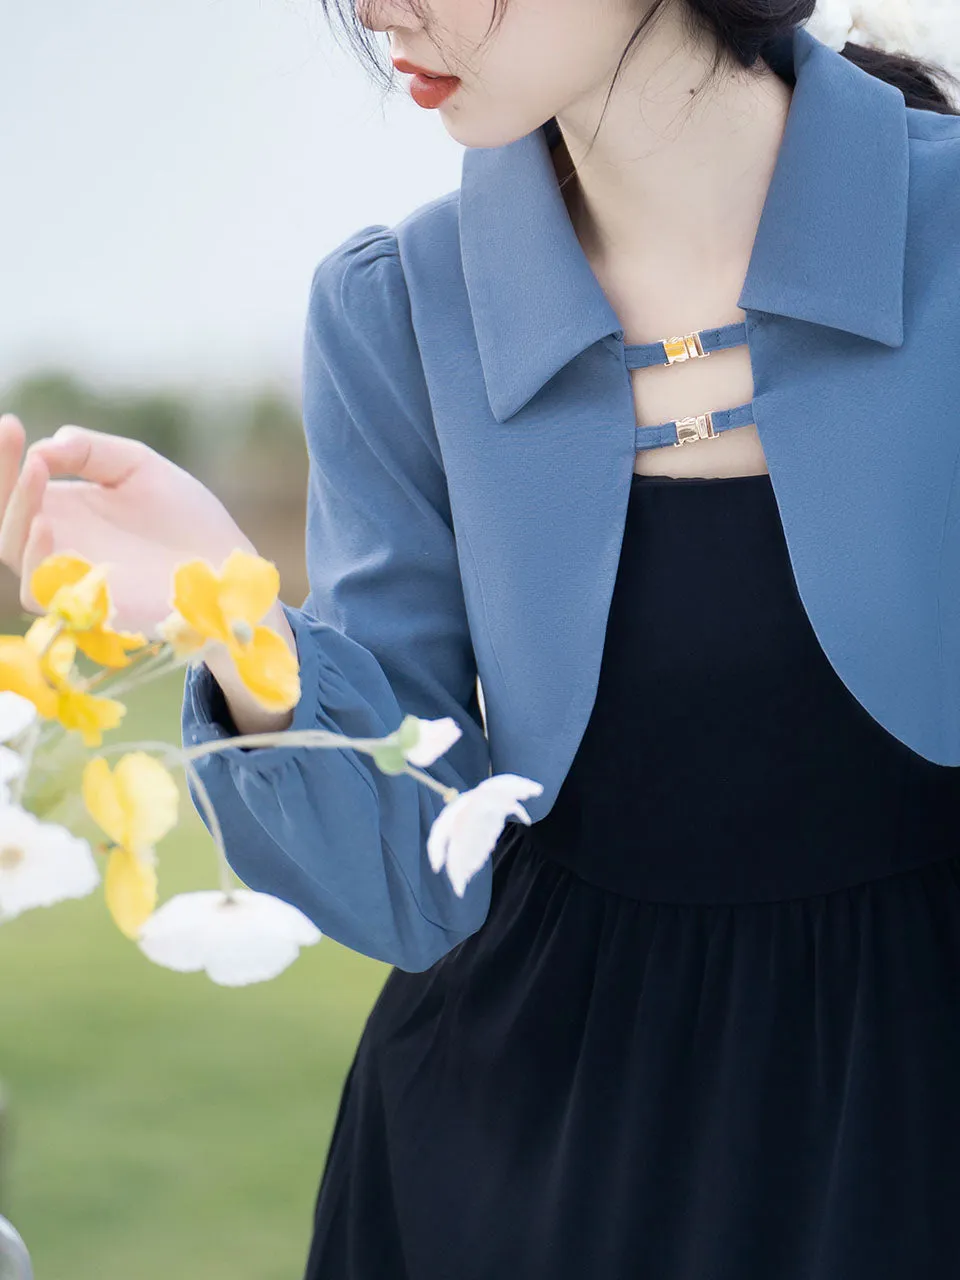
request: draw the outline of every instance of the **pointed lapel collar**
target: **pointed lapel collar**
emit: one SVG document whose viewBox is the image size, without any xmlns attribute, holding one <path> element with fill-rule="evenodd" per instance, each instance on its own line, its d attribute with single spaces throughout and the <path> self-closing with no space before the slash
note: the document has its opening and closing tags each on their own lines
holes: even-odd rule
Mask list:
<svg viewBox="0 0 960 1280">
<path fill-rule="evenodd" d="M 739 305 L 744 310 L 764 311 L 839 329 L 895 347 L 903 344 L 903 295 L 909 176 L 908 136 L 905 101 L 899 89 L 870 75 L 801 29 L 768 47 L 767 61 L 785 79 L 791 79 L 791 64 L 796 68 L 795 87 L 778 157 L 764 205 Z"/>
<path fill-rule="evenodd" d="M 903 281 L 909 174 L 905 101 L 898 89 L 869 75 L 799 27 L 766 48 L 764 58 L 795 89 L 739 303 L 744 311 L 769 312 L 840 329 L 896 347 L 903 343 Z M 518 412 L 555 374 L 592 343 L 623 330 L 575 235 L 556 178 L 544 127 L 502 147 L 465 149 L 458 212 L 462 266 L 488 398 L 495 420 L 501 424 Z"/>
<path fill-rule="evenodd" d="M 470 148 L 464 154 L 459 210 L 462 263 L 489 401 L 498 423 L 512 416 L 553 376 L 587 346 L 620 328 L 618 319 L 586 259 L 569 218 L 542 129 L 499 148 Z"/>
</svg>

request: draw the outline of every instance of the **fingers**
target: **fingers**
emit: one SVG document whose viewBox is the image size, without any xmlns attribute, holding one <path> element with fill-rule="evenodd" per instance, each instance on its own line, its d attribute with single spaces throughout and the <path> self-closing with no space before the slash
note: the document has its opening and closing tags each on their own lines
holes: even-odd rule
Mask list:
<svg viewBox="0 0 960 1280">
<path fill-rule="evenodd" d="M 31 444 L 21 467 L 20 463 L 25 435 L 22 425 L 13 414 L 0 415 L 0 501 L 3 507 L 0 522 L 0 561 L 22 578 L 24 574 L 24 558 L 32 525 L 40 511 L 47 483 L 52 476 L 72 476 L 106 487 L 118 486 L 144 463 L 147 447 L 140 441 L 69 425 L 59 428 L 52 437 L 40 439 Z M 34 537 L 39 540 L 50 534 L 41 527 Z M 21 594 L 28 590 L 30 585 L 21 583 Z"/>
<path fill-rule="evenodd" d="M 6 508 L 19 475 L 25 437 L 25 431 L 20 421 L 15 415 L 7 413 L 0 416 L 0 516 Z"/>
<path fill-rule="evenodd" d="M 0 523 L 0 562 L 4 563 L 18 575 L 22 574 L 23 554 L 31 523 L 40 509 L 49 474 L 43 459 L 31 454 L 28 449 L 28 455 L 5 508 Z"/>
<path fill-rule="evenodd" d="M 35 452 L 41 456 L 51 476 L 70 475 L 108 487 L 120 485 L 143 463 L 145 445 L 140 441 L 87 429 L 74 425 L 66 425 L 59 428 L 52 437 L 43 439 L 30 446 L 27 454 Z"/>
</svg>

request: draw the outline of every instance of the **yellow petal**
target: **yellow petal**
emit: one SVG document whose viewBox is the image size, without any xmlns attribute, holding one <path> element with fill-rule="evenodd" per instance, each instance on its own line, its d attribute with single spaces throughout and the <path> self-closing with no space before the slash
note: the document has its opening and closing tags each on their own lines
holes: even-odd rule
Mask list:
<svg viewBox="0 0 960 1280">
<path fill-rule="evenodd" d="M 88 812 L 114 843 L 137 852 L 147 852 L 177 824 L 179 792 L 175 779 L 160 761 L 146 753 L 137 751 L 123 755 L 112 773 L 106 760 L 102 756 L 89 761 L 84 770 L 82 782 L 82 797 Z"/>
<path fill-rule="evenodd" d="M 58 704 L 57 692 L 44 678 L 42 667 L 36 652 L 23 636 L 0 636 L 0 689 L 15 692 L 26 698 L 34 704 L 41 715 L 49 719 L 56 715 Z"/>
<path fill-rule="evenodd" d="M 143 751 L 124 754 L 113 771 L 120 802 L 127 819 L 125 846 L 138 851 L 152 847 L 176 825 L 178 816 L 179 792 L 175 779 L 159 760 Z"/>
<path fill-rule="evenodd" d="M 175 609 L 158 625 L 158 631 L 162 639 L 173 648 L 175 654 L 178 658 L 187 657 L 197 652 L 207 644 L 208 638 L 191 626 Z"/>
<path fill-rule="evenodd" d="M 47 556 L 35 569 L 30 580 L 30 590 L 39 605 L 46 609 L 54 595 L 63 585 L 72 585 L 84 577 L 92 567 L 91 563 L 83 558 L 69 553 L 61 553 Z"/>
<path fill-rule="evenodd" d="M 81 794 L 87 811 L 100 828 L 108 835 L 113 843 L 123 845 L 128 825 L 127 820 L 108 761 L 103 757 L 95 757 L 87 762 L 82 773 Z"/>
<path fill-rule="evenodd" d="M 58 615 L 71 630 L 84 631 L 104 623 L 111 616 L 113 609 L 104 569 L 95 566 L 76 583 L 64 584 L 55 592 L 47 607 L 49 612 Z"/>
<path fill-rule="evenodd" d="M 105 896 L 108 909 L 119 928 L 128 938 L 135 939 L 141 927 L 153 912 L 157 901 L 157 877 L 154 867 L 125 848 L 115 848 L 109 857 L 105 880 Z"/>
<path fill-rule="evenodd" d="M 275 564 L 263 558 L 235 549 L 225 560 L 220 577 L 221 583 L 219 597 L 221 611 L 228 624 L 234 620 L 238 619 L 253 625 L 259 622 L 272 608 L 277 598 L 280 584 L 279 572 Z"/>
<path fill-rule="evenodd" d="M 97 626 L 86 631 L 78 632 L 75 637 L 77 647 L 92 660 L 102 666 L 117 668 L 128 666 L 132 660 L 125 651 L 142 647 L 148 643 L 146 635 L 139 633 L 118 632 L 101 626 Z"/>
<path fill-rule="evenodd" d="M 51 684 L 58 688 L 67 680 L 74 663 L 76 648 L 76 642 L 71 634 L 61 630 L 51 644 L 49 638 L 61 628 L 61 621 L 53 615 L 46 615 L 35 620 L 27 630 L 24 639 L 37 655 L 43 655 L 40 659 L 43 675 Z"/>
<path fill-rule="evenodd" d="M 211 566 L 203 560 L 195 560 L 177 567 L 174 572 L 172 605 L 188 624 L 205 637 L 223 643 L 229 643 L 230 633 L 219 603 L 220 582 Z"/>
<path fill-rule="evenodd" d="M 298 661 L 283 638 L 276 632 L 265 626 L 256 626 L 251 642 L 246 646 L 230 645 L 230 653 L 240 678 L 245 686 L 266 709 L 280 711 L 292 709 L 300 700 L 301 692 Z"/>
<path fill-rule="evenodd" d="M 73 670 L 76 650 L 76 643 L 68 633 L 61 633 L 54 641 L 41 660 L 41 668 L 49 683 L 60 689 L 66 685 Z"/>
<path fill-rule="evenodd" d="M 38 655 L 46 648 L 51 638 L 59 632 L 63 632 L 63 625 L 61 620 L 49 614 L 36 618 L 31 624 L 23 638 Z"/>
<path fill-rule="evenodd" d="M 60 689 L 57 719 L 64 728 L 81 733 L 85 746 L 96 747 L 102 745 L 102 731 L 117 727 L 126 712 L 126 706 L 119 701 L 82 692 L 68 686 Z"/>
</svg>

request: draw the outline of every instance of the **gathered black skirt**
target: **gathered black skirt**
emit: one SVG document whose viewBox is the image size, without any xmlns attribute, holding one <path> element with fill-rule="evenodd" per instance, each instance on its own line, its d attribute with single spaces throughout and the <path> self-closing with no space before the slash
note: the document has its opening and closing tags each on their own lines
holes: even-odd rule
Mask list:
<svg viewBox="0 0 960 1280">
<path fill-rule="evenodd" d="M 595 705 L 570 771 L 548 816 L 529 827 L 508 823 L 495 851 L 493 897 L 485 925 L 423 974 L 392 970 L 371 1013 L 347 1076 L 319 1190 L 306 1280 L 948 1280 L 960 1269 L 960 769 L 931 764 L 879 727 L 842 683 L 818 643 L 797 593 L 769 476 L 703 480 L 637 476 L 634 480 Z"/>
</svg>

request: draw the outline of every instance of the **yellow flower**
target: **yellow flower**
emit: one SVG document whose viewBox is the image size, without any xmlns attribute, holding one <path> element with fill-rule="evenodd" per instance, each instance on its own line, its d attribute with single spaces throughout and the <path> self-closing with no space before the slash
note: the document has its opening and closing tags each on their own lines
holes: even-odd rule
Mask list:
<svg viewBox="0 0 960 1280">
<path fill-rule="evenodd" d="M 158 899 L 157 875 L 154 856 L 150 854 L 139 856 L 117 846 L 110 854 L 104 879 L 106 902 L 111 915 L 118 927 L 128 938 L 136 939 L 142 926 L 153 913 Z"/>
<path fill-rule="evenodd" d="M 50 686 L 45 677 L 43 664 L 37 653 L 24 636 L 4 635 L 0 637 L 0 689 L 15 692 L 32 702 L 41 716 L 50 719 L 56 717 L 59 702 L 56 690 Z"/>
<path fill-rule="evenodd" d="M 210 641 L 227 647 L 241 680 L 265 708 L 281 711 L 293 708 L 301 697 L 297 660 L 280 634 L 259 622 L 275 605 L 279 589 L 279 572 L 272 562 L 236 549 L 226 558 L 219 575 L 202 559 L 179 565 L 174 574 L 173 614 L 167 621 L 166 635 L 175 637 L 184 651 L 194 651 Z"/>
<path fill-rule="evenodd" d="M 102 741 L 102 731 L 117 726 L 127 710 L 121 702 L 87 693 L 73 684 L 70 678 L 74 665 L 76 642 L 68 633 L 55 634 L 60 624 L 52 614 L 36 619 L 24 636 L 0 636 L 0 690 L 15 692 L 31 701 L 44 718 L 57 720 L 65 729 L 80 731 L 86 746 L 99 746 Z"/>
<path fill-rule="evenodd" d="M 195 654 L 207 644 L 207 637 L 191 627 L 179 613 L 171 612 L 169 616 L 159 624 L 158 630 L 163 640 L 171 646 L 178 659 Z"/>
<path fill-rule="evenodd" d="M 117 727 L 126 712 L 126 707 L 120 701 L 87 693 L 65 685 L 59 692 L 58 722 L 66 729 L 80 733 L 87 748 L 101 746 L 103 731 Z"/>
<path fill-rule="evenodd" d="M 55 701 L 36 704 L 41 713 L 56 719 L 66 729 L 80 732 L 87 747 L 101 746 L 103 731 L 115 727 L 125 715 L 126 709 L 122 702 L 88 693 L 73 684 L 70 678 L 73 671 L 77 640 L 73 635 L 63 632 L 44 650 L 60 623 L 56 615 L 48 614 L 34 621 L 23 638 L 24 644 L 39 665 L 40 673 Z M 21 688 L 14 688 L 18 692 L 35 699 Z"/>
<path fill-rule="evenodd" d="M 144 646 L 148 638 L 141 633 L 117 632 L 106 624 L 114 612 L 104 569 L 93 566 L 84 558 L 68 553 L 46 556 L 31 576 L 30 589 L 38 604 L 47 611 L 47 616 L 56 618 L 75 639 L 78 648 L 99 665 L 115 668 L 129 665 L 130 659 L 125 651 Z"/>
<path fill-rule="evenodd" d="M 56 616 L 48 614 L 34 620 L 23 637 L 24 642 L 36 656 L 45 679 L 56 688 L 69 679 L 73 670 L 77 645 L 74 637 L 63 629 L 60 621 Z"/>
<path fill-rule="evenodd" d="M 157 886 L 155 844 L 177 824 L 179 792 L 174 778 L 157 759 L 141 751 L 123 755 L 112 772 L 103 756 L 90 760 L 85 767 L 82 780 L 82 796 L 86 809 L 113 842 L 105 878 L 105 895 L 108 908 L 121 931 L 130 938 L 136 938 L 141 927 L 157 905 Z"/>
</svg>

